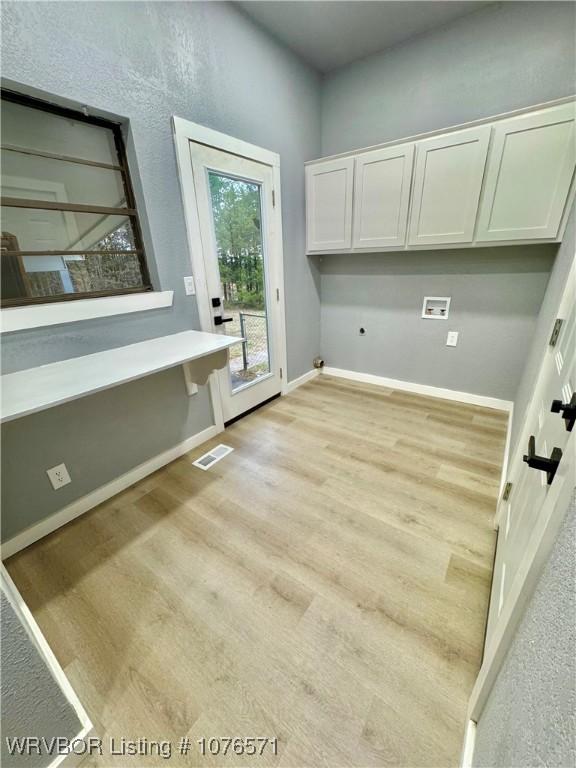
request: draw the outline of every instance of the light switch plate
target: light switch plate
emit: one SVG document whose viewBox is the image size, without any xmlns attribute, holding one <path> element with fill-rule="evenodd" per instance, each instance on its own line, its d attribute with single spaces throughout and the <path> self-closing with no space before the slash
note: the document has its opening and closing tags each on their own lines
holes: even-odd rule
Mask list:
<svg viewBox="0 0 576 768">
<path fill-rule="evenodd" d="M 182 279 L 184 279 L 185 291 L 186 295 L 195 295 L 195 284 L 193 276 L 187 276 Z"/>
<path fill-rule="evenodd" d="M 446 345 L 454 347 L 457 346 L 459 333 L 455 331 L 449 331 L 447 335 Z"/>
<path fill-rule="evenodd" d="M 72 482 L 65 463 L 62 463 L 46 471 L 53 488 L 56 490 Z"/>
</svg>

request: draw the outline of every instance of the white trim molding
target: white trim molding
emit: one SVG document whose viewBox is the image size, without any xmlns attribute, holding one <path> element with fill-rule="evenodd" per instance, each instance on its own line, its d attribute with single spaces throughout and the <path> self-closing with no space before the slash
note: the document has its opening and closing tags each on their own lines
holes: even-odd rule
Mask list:
<svg viewBox="0 0 576 768">
<path fill-rule="evenodd" d="M 472 763 L 474 752 L 477 727 L 477 723 L 473 720 L 468 720 L 466 728 L 460 764 L 460 768 L 472 768 Z"/>
<path fill-rule="evenodd" d="M 23 599 L 5 567 L 0 564 L 0 569 L 2 589 L 31 641 L 43 660 L 62 693 L 74 711 L 81 725 L 80 731 L 70 739 L 70 741 L 87 739 L 94 728 L 84 708 L 42 633 L 30 610 Z M 79 757 L 72 752 L 59 754 L 50 764 L 48 768 L 55 768 L 66 761 L 67 766 L 79 761 Z"/>
<path fill-rule="evenodd" d="M 310 165 L 334 159 L 355 156 L 360 153 L 370 152 L 389 147 L 422 140 L 428 138 L 459 131 L 472 127 L 479 126 L 529 113 L 538 110 L 542 110 L 576 101 L 576 93 L 568 96 L 497 114 L 489 117 L 485 117 L 463 123 L 459 123 L 429 131 L 380 143 L 359 149 L 348 150 L 344 152 L 317 158 L 305 161 L 304 165 Z"/>
<path fill-rule="evenodd" d="M 427 385 L 399 380 L 392 379 L 371 374 L 330 367 L 326 367 L 322 370 L 324 374 L 356 381 L 427 396 L 495 409 L 511 413 L 513 406 L 511 401 Z"/>
<path fill-rule="evenodd" d="M 5 308 L 0 311 L 0 333 L 10 333 L 23 330 L 47 326 L 64 324 L 80 321 L 170 307 L 173 303 L 173 291 L 150 292 L 95 298 L 73 300 L 26 306 Z"/>
<path fill-rule="evenodd" d="M 213 425 L 187 439 L 170 449 L 142 463 L 115 479 L 73 502 L 59 511 L 27 528 L 1 545 L 1 558 L 4 560 L 88 511 L 130 487 L 147 476 L 192 450 L 218 434 L 222 430 Z"/>
<path fill-rule="evenodd" d="M 304 384 L 312 380 L 318 376 L 320 372 L 319 369 L 313 369 L 298 377 L 288 382 L 285 387 L 283 394 L 288 394 Z"/>
<path fill-rule="evenodd" d="M 178 137 L 184 137 L 189 141 L 193 141 L 260 162 L 267 165 L 280 167 L 280 155 L 274 152 L 207 127 L 180 117 L 173 116 L 174 135 Z"/>
<path fill-rule="evenodd" d="M 202 238 L 197 205 L 197 198 L 190 149 L 190 142 L 195 142 L 271 166 L 276 203 L 272 210 L 277 237 L 281 267 L 278 282 L 278 299 L 281 303 L 282 310 L 280 314 L 280 366 L 285 372 L 287 368 L 286 331 L 283 256 L 282 214 L 280 172 L 280 155 L 274 152 L 174 115 L 172 121 L 178 173 L 188 240 L 191 267 L 196 287 L 196 298 L 201 330 L 213 332 L 213 316 L 204 261 L 204 244 Z M 209 379 L 209 387 L 216 426 L 223 430 L 224 421 L 218 377 L 213 373 Z M 282 385 L 282 394 L 285 394 L 287 385 Z"/>
</svg>

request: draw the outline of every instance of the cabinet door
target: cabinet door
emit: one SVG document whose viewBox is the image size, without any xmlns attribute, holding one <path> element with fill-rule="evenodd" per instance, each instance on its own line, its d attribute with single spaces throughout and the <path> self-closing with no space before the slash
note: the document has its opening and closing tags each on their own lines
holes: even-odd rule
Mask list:
<svg viewBox="0 0 576 768">
<path fill-rule="evenodd" d="M 306 166 L 307 245 L 307 251 L 327 251 L 351 248 L 352 202 L 353 174 L 354 162 L 353 157 Z"/>
<path fill-rule="evenodd" d="M 432 138 L 416 143 L 416 163 L 409 233 L 410 245 L 469 243 L 473 238 L 481 188 L 489 141 L 491 126 L 482 126 Z"/>
<path fill-rule="evenodd" d="M 568 196 L 576 162 L 575 143 L 575 104 L 567 104 L 533 113 L 520 116 L 495 124 L 493 145 L 490 154 L 476 240 L 482 241 L 556 238 Z"/>
<path fill-rule="evenodd" d="M 410 190 L 414 150 L 414 144 L 407 144 L 374 151 L 360 155 L 356 158 L 354 189 L 354 208 L 353 247 L 358 248 L 400 246 L 405 244 Z"/>
</svg>

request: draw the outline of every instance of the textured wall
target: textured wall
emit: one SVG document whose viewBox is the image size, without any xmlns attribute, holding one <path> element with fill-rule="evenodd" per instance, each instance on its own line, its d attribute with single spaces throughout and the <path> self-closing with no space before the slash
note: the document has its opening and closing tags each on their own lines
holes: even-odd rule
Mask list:
<svg viewBox="0 0 576 768">
<path fill-rule="evenodd" d="M 416 253 L 325 256 L 322 261 L 321 349 L 326 365 L 487 396 L 513 400 L 524 367 L 556 246 L 534 246 L 503 249 L 457 250 Z M 423 297 L 427 296 L 451 296 L 450 314 L 447 321 L 421 319 Z M 447 330 L 459 330 L 458 347 L 446 347 Z M 359 326 L 366 327 L 366 336 L 359 336 Z"/>
<path fill-rule="evenodd" d="M 96 111 L 129 119 L 128 151 L 143 224 L 146 246 L 156 288 L 176 290 L 174 308 L 21 333 L 2 338 L 3 368 L 7 372 L 67 358 L 199 326 L 195 299 L 184 295 L 182 277 L 191 272 L 170 121 L 174 114 L 278 152 L 281 158 L 288 358 L 288 377 L 293 379 L 309 369 L 319 346 L 319 281 L 315 265 L 304 258 L 303 162 L 319 154 L 319 78 L 233 6 L 225 3 L 31 2 L 26 4 L 5 2 L 2 9 L 2 74 L 8 83 L 24 84 L 26 92 L 53 95 L 91 106 Z M 213 423 L 207 388 L 189 400 L 185 393 L 181 370 L 177 369 L 23 420 L 7 428 L 4 436 L 3 509 L 4 539 L 159 452 L 169 448 Z M 55 493 L 49 484 L 44 470 L 63 461 L 68 465 L 74 483 Z"/>
<path fill-rule="evenodd" d="M 513 400 L 522 380 L 523 365 L 537 327 L 536 321 L 557 246 L 486 249 L 323 257 L 321 261 L 321 349 L 328 365 Z M 497 114 L 574 93 L 575 89 L 576 46 L 575 7 L 568 2 L 497 3 L 393 48 L 348 66 L 326 77 L 322 92 L 322 155 L 359 148 Z M 448 323 L 419 320 L 424 295 L 452 295 L 453 305 Z M 457 348 L 446 348 L 446 330 L 461 331 Z M 358 338 L 358 325 L 369 327 L 367 338 Z M 531 385 L 522 384 L 523 402 Z"/>
<path fill-rule="evenodd" d="M 0 684 L 2 735 L 0 754 L 0 763 L 7 768 L 39 768 L 51 764 L 53 757 L 42 755 L 11 756 L 8 752 L 5 738 L 35 736 L 48 739 L 60 736 L 72 739 L 81 731 L 82 725 L 73 709 L 57 684 L 3 591 L 0 596 L 1 632 L 1 660 L 2 674 Z"/>
<path fill-rule="evenodd" d="M 374 55 L 335 72 L 326 78 L 322 93 L 322 155 L 332 154 L 486 117 L 575 93 L 575 24 L 576 8 L 572 2 L 499 2 L 459 19 L 446 26 L 417 37 L 386 52 Z"/>
<path fill-rule="evenodd" d="M 572 768 L 576 763 L 576 637 L 574 628 L 576 619 L 576 549 L 576 496 L 572 503 L 546 566 L 513 641 L 478 724 L 473 764 L 477 768 L 493 768 L 501 766 Z"/>
</svg>

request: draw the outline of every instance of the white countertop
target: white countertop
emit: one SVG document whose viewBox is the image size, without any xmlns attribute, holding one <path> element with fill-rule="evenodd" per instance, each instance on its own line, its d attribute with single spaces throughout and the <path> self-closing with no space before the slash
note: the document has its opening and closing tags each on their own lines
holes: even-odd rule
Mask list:
<svg viewBox="0 0 576 768">
<path fill-rule="evenodd" d="M 219 334 L 196 331 L 186 331 L 92 354 L 3 375 L 0 379 L 1 389 L 1 421 L 6 422 L 173 367 L 199 359 L 219 352 L 241 342 L 241 338 Z"/>
</svg>

